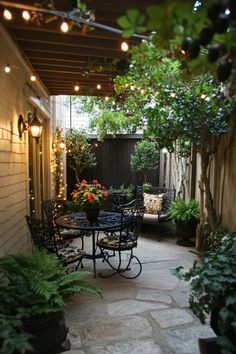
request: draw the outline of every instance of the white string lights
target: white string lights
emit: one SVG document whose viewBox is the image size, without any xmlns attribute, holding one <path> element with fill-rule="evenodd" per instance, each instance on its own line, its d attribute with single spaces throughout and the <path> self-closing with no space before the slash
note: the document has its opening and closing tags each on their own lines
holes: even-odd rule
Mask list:
<svg viewBox="0 0 236 354">
<path fill-rule="evenodd" d="M 43 22 L 43 15 L 48 14 L 52 15 L 51 19 L 46 21 L 51 23 L 54 19 L 63 18 L 63 23 L 67 21 L 71 21 L 79 27 L 82 25 L 89 27 L 97 28 L 114 33 L 118 34 L 122 36 L 122 30 L 95 22 L 95 18 L 94 11 L 86 9 L 87 10 L 83 10 L 79 8 L 75 8 L 69 12 L 58 11 L 54 7 L 53 1 L 46 1 L 49 5 L 47 9 L 40 6 L 45 6 L 45 1 L 40 4 L 39 2 L 38 6 L 33 6 L 16 2 L 4 1 L 0 0 L 0 5 L 1 5 L 6 7 L 3 12 L 4 19 L 9 21 L 13 19 L 13 16 L 9 8 L 13 8 L 20 9 L 24 12 L 29 12 L 24 19 L 28 21 L 31 17 L 30 12 L 34 13 L 34 18 L 36 13 L 40 13 Z M 137 34 L 133 34 L 133 38 L 138 38 L 148 40 L 149 38 L 148 36 Z M 126 47 L 129 45 L 125 42 L 124 46 Z M 36 20 L 40 21 L 40 17 Z M 68 29 L 69 31 L 69 24 Z"/>
</svg>

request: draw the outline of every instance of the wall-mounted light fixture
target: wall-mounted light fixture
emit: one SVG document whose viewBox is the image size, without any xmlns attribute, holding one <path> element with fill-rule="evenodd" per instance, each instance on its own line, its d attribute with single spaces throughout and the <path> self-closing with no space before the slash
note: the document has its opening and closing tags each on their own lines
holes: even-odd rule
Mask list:
<svg viewBox="0 0 236 354">
<path fill-rule="evenodd" d="M 19 138 L 22 139 L 22 134 L 23 136 L 24 131 L 29 130 L 31 131 L 31 134 L 33 138 L 39 139 L 40 135 L 41 137 L 42 129 L 42 123 L 39 119 L 36 114 L 36 109 L 32 118 L 29 123 L 25 122 L 22 115 L 20 113 L 18 120 L 18 126 Z"/>
</svg>

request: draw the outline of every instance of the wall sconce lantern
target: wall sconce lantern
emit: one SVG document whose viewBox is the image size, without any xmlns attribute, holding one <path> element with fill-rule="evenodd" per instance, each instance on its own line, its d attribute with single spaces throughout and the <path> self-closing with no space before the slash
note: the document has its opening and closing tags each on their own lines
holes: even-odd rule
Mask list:
<svg viewBox="0 0 236 354">
<path fill-rule="evenodd" d="M 22 134 L 23 136 L 24 131 L 28 130 L 32 131 L 31 132 L 32 137 L 37 139 L 37 141 L 40 137 L 42 132 L 42 124 L 36 114 L 36 109 L 32 118 L 28 124 L 24 121 L 23 117 L 20 113 L 18 120 L 18 126 L 19 138 L 22 139 Z"/>
</svg>

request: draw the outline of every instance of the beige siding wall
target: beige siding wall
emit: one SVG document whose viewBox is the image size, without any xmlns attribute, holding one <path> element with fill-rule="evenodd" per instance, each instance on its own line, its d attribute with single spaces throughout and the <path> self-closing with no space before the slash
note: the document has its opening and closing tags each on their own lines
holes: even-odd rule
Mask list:
<svg viewBox="0 0 236 354">
<path fill-rule="evenodd" d="M 27 110 L 30 106 L 29 102 L 33 98 L 29 96 L 29 79 L 30 71 L 24 62 L 18 50 L 14 45 L 0 24 L 0 50 L 1 54 L 0 59 L 0 256 L 11 253 L 30 252 L 31 245 L 25 220 L 25 216 L 28 212 L 28 144 L 27 133 L 24 132 L 22 142 L 19 138 L 17 125 L 19 113 L 26 117 Z M 10 65 L 12 70 L 8 75 L 3 71 L 6 64 Z M 37 87 L 34 92 L 39 92 Z"/>
</svg>

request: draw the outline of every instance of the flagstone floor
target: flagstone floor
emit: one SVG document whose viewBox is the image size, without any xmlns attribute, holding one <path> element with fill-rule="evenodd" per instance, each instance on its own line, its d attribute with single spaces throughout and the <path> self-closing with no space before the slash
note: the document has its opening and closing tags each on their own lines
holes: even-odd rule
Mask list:
<svg viewBox="0 0 236 354">
<path fill-rule="evenodd" d="M 198 343 L 198 337 L 211 337 L 215 335 L 208 325 L 202 325 L 189 309 L 188 304 L 189 291 L 186 283 L 179 280 L 171 274 L 170 269 L 179 266 L 190 267 L 196 257 L 194 248 L 182 247 L 177 245 L 172 228 L 163 227 L 161 243 L 157 241 L 155 226 L 148 225 L 142 228 L 138 246 L 135 252 L 143 264 L 143 270 L 139 278 L 128 280 L 116 275 L 110 278 L 94 278 L 92 274 L 88 278 L 102 290 L 102 298 L 85 294 L 77 294 L 69 301 L 66 317 L 66 322 L 69 329 L 68 337 L 71 343 L 71 350 L 64 353 L 71 354 L 186 354 L 199 354 Z M 98 271 L 103 273 L 108 270 L 108 266 L 100 260 L 96 260 Z M 85 270 L 92 271 L 92 264 L 91 260 L 84 260 Z M 86 237 L 86 247 L 90 247 L 91 239 Z"/>
</svg>

